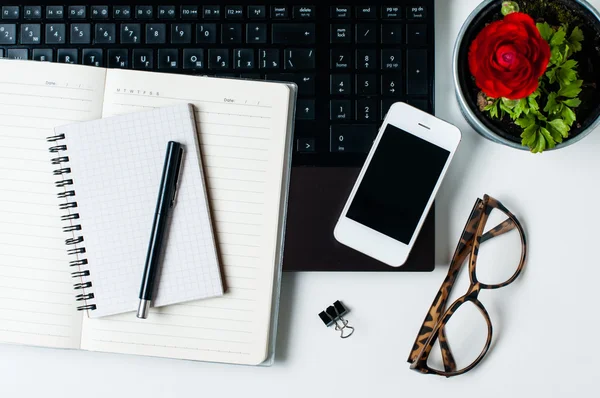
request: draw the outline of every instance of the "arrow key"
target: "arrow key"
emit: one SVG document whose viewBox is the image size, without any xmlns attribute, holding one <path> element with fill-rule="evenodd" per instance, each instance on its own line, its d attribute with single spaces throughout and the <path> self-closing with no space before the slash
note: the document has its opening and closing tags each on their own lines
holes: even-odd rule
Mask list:
<svg viewBox="0 0 600 398">
<path fill-rule="evenodd" d="M 315 140 L 312 138 L 299 138 L 297 141 L 297 150 L 298 152 L 309 153 L 314 153 L 315 151 Z"/>
<path fill-rule="evenodd" d="M 381 77 L 381 94 L 385 96 L 402 96 L 402 79 L 400 74 L 383 74 Z"/>
<path fill-rule="evenodd" d="M 369 122 L 373 122 L 377 121 L 377 103 L 375 99 L 367 98 L 357 99 L 356 106 L 356 119 L 359 121 Z"/>
<path fill-rule="evenodd" d="M 297 102 L 296 120 L 315 120 L 315 99 L 299 99 Z M 314 143 L 313 146 L 314 149 Z"/>
</svg>

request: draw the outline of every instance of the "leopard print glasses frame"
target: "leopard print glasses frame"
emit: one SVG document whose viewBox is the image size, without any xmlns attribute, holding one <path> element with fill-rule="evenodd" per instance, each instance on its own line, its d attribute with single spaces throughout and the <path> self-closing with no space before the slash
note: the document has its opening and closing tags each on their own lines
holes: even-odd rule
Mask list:
<svg viewBox="0 0 600 398">
<path fill-rule="evenodd" d="M 477 199 L 460 239 L 452 259 L 448 273 L 424 321 L 416 339 L 408 360 L 411 369 L 428 374 L 435 374 L 448 377 L 464 374 L 478 365 L 488 352 L 492 338 L 492 325 L 488 312 L 477 298 L 482 289 L 496 289 L 509 285 L 519 276 L 525 264 L 527 248 L 525 234 L 521 225 L 515 216 L 498 201 L 486 195 L 483 200 Z M 449 345 L 445 329 L 447 323 L 460 306 L 469 301 L 476 306 L 483 316 L 487 324 L 488 333 L 485 345 L 479 356 L 469 365 L 457 371 L 457 365 Z M 476 275 L 477 258 L 480 245 L 488 240 L 506 233 L 516 228 L 520 236 L 522 248 L 519 265 L 516 271 L 506 282 L 499 284 L 485 284 L 478 281 Z M 469 267 L 470 285 L 466 294 L 459 298 L 446 309 L 447 303 L 455 281 L 465 261 L 469 255 Z M 433 369 L 426 364 L 434 344 L 438 339 L 445 371 Z M 496 227 L 483 234 L 486 223 L 490 214 L 495 209 L 501 211 L 508 218 Z"/>
</svg>

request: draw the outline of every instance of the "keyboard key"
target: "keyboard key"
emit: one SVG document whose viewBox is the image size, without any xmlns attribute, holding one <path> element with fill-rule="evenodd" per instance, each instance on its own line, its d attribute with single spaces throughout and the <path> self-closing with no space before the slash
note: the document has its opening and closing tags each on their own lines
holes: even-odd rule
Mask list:
<svg viewBox="0 0 600 398">
<path fill-rule="evenodd" d="M 351 50 L 347 49 L 341 49 L 337 48 L 330 51 L 330 69 L 344 70 L 352 68 L 351 54 Z"/>
<path fill-rule="evenodd" d="M 426 19 L 427 15 L 427 11 L 426 7 L 422 6 L 412 6 L 407 8 L 407 19 L 415 20 L 420 19 Z"/>
<path fill-rule="evenodd" d="M 275 81 L 279 81 L 290 82 L 295 83 L 298 87 L 298 96 L 313 96 L 315 93 L 315 74 L 299 73 L 288 73 L 286 74 L 269 74 L 266 76 L 266 80 Z"/>
<path fill-rule="evenodd" d="M 280 53 L 278 49 L 261 49 L 259 52 L 259 69 L 280 69 Z"/>
<path fill-rule="evenodd" d="M 0 45 L 7 45 L 16 44 L 17 35 L 16 28 L 16 24 L 0 24 Z"/>
<path fill-rule="evenodd" d="M 152 19 L 153 17 L 153 7 L 150 5 L 139 5 L 141 6 L 136 6 L 135 10 L 136 18 L 139 19 Z M 133 64 L 135 69 L 135 55 L 134 60 Z"/>
<path fill-rule="evenodd" d="M 402 50 L 392 49 L 383 49 L 381 52 L 381 69 L 386 70 L 400 70 L 402 67 Z"/>
<path fill-rule="evenodd" d="M 0 58 L 4 58 L 4 49 L 0 49 Z"/>
<path fill-rule="evenodd" d="M 332 74 L 330 78 L 330 95 L 349 95 L 352 93 L 351 84 L 351 74 Z"/>
<path fill-rule="evenodd" d="M 352 39 L 351 32 L 351 25 L 347 24 L 339 25 L 341 24 L 332 24 L 331 27 L 330 43 L 337 44 L 344 44 L 351 43 Z"/>
<path fill-rule="evenodd" d="M 114 44 L 116 41 L 116 29 L 115 24 L 95 24 L 95 31 L 94 40 L 95 44 Z"/>
<path fill-rule="evenodd" d="M 131 10 L 130 6 L 114 6 L 113 11 L 113 15 L 115 19 L 130 19 L 131 17 Z"/>
<path fill-rule="evenodd" d="M 141 28 L 141 24 L 137 23 L 122 23 L 120 26 L 120 44 L 140 44 L 141 42 L 142 33 Z"/>
<path fill-rule="evenodd" d="M 330 9 L 330 15 L 332 19 L 349 19 L 351 16 L 351 8 L 348 6 L 331 6 Z"/>
<path fill-rule="evenodd" d="M 66 30 L 66 24 L 45 24 L 45 44 L 65 44 Z"/>
<path fill-rule="evenodd" d="M 315 24 L 303 23 L 274 23 L 272 26 L 272 40 L 273 44 L 315 44 Z"/>
<path fill-rule="evenodd" d="M 197 19 L 199 14 L 198 6 L 182 6 L 181 11 L 181 18 L 186 19 Z"/>
<path fill-rule="evenodd" d="M 41 43 L 41 24 L 21 24 L 20 44 L 24 44 L 37 45 Z"/>
<path fill-rule="evenodd" d="M 10 20 L 19 19 L 20 11 L 19 6 L 2 6 L 1 11 L 1 18 L 5 20 Z"/>
<path fill-rule="evenodd" d="M 217 42 L 217 29 L 216 24 L 196 24 L 196 42 L 199 44 L 213 44 Z"/>
<path fill-rule="evenodd" d="M 330 129 L 330 152 L 368 153 L 377 134 L 377 125 L 361 125 L 339 124 L 337 125 L 332 125 Z"/>
<path fill-rule="evenodd" d="M 158 68 L 162 70 L 174 70 L 178 69 L 180 65 L 179 62 L 179 50 L 175 49 L 158 49 Z"/>
<path fill-rule="evenodd" d="M 242 24 L 223 24 L 222 26 L 221 39 L 221 43 L 232 44 L 238 44 L 242 43 Z"/>
<path fill-rule="evenodd" d="M 23 15 L 25 19 L 41 19 L 42 17 L 42 7 L 40 6 L 24 6 L 24 8 Z"/>
<path fill-rule="evenodd" d="M 401 44 L 402 38 L 402 25 L 398 24 L 383 24 L 381 27 L 381 42 L 384 44 Z"/>
<path fill-rule="evenodd" d="M 315 120 L 315 99 L 298 99 L 296 109 L 296 120 Z"/>
<path fill-rule="evenodd" d="M 407 26 L 406 41 L 407 45 L 414 46 L 423 46 L 427 45 L 427 25 L 423 24 L 408 24 Z"/>
<path fill-rule="evenodd" d="M 64 18 L 64 7 L 62 6 L 47 6 L 46 9 L 46 18 L 49 19 L 60 19 Z"/>
<path fill-rule="evenodd" d="M 109 10 L 108 6 L 91 6 L 91 18 L 94 19 L 108 19 L 109 15 Z M 115 6 L 115 11 L 118 7 L 119 6 Z"/>
<path fill-rule="evenodd" d="M 253 49 L 234 49 L 234 69 L 239 70 L 250 70 L 255 68 L 255 64 L 254 51 Z"/>
<path fill-rule="evenodd" d="M 391 107 L 398 100 L 392 99 L 383 99 L 381 102 L 381 120 L 384 120 L 387 115 L 388 112 Z"/>
<path fill-rule="evenodd" d="M 297 150 L 298 152 L 307 153 L 314 153 L 315 151 L 315 139 L 311 138 L 298 138 L 297 143 Z"/>
<path fill-rule="evenodd" d="M 230 66 L 230 61 L 229 50 L 225 49 L 208 49 L 208 65 L 209 69 L 217 70 L 228 69 Z"/>
<path fill-rule="evenodd" d="M 103 49 L 82 49 L 82 60 L 83 65 L 102 67 L 103 65 Z"/>
<path fill-rule="evenodd" d="M 376 43 L 376 24 L 372 23 L 362 24 L 363 23 L 356 25 L 356 34 L 355 40 L 357 44 L 372 44 Z"/>
<path fill-rule="evenodd" d="M 134 69 L 145 70 L 152 70 L 154 66 L 153 51 L 152 49 L 134 49 L 132 52 L 132 65 Z"/>
<path fill-rule="evenodd" d="M 382 7 L 382 19 L 395 20 L 397 20 L 402 19 L 403 15 L 403 11 L 402 7 L 396 6 L 386 6 Z"/>
<path fill-rule="evenodd" d="M 165 44 L 166 42 L 167 31 L 166 24 L 146 24 L 146 44 Z M 135 63 L 135 57 L 134 59 L 134 65 Z"/>
<path fill-rule="evenodd" d="M 253 6 L 248 6 L 248 18 L 251 19 L 265 19 L 266 17 L 266 8 L 263 4 L 263 6 L 255 5 L 251 5 Z"/>
<path fill-rule="evenodd" d="M 430 112 L 429 107 L 429 101 L 424 99 L 408 99 L 407 102 L 408 104 L 421 110 L 425 112 Z"/>
<path fill-rule="evenodd" d="M 28 50 L 26 49 L 8 49 L 7 54 L 7 58 L 11 59 L 22 60 L 27 60 L 28 58 Z"/>
<path fill-rule="evenodd" d="M 91 25 L 86 23 L 80 24 L 70 24 L 70 44 L 91 44 Z"/>
<path fill-rule="evenodd" d="M 128 50 L 124 49 L 108 49 L 108 66 L 111 68 L 129 68 L 130 64 L 129 61 Z"/>
<path fill-rule="evenodd" d="M 286 49 L 284 52 L 284 70 L 298 70 L 315 69 L 315 51 L 312 49 Z"/>
<path fill-rule="evenodd" d="M 375 74 L 357 74 L 356 77 L 356 94 L 365 96 L 369 95 L 373 95 L 377 94 L 377 83 L 376 79 L 377 79 Z"/>
<path fill-rule="evenodd" d="M 191 44 L 193 36 L 192 24 L 171 24 L 171 44 Z"/>
<path fill-rule="evenodd" d="M 330 103 L 330 120 L 349 120 L 352 118 L 351 101 L 349 100 L 331 100 Z"/>
<path fill-rule="evenodd" d="M 288 7 L 286 6 L 272 6 L 271 9 L 271 18 L 274 19 L 287 19 L 289 18 L 289 14 Z"/>
<path fill-rule="evenodd" d="M 68 18 L 71 19 L 84 19 L 87 17 L 87 13 L 86 6 L 82 5 L 74 6 L 69 6 L 68 11 Z"/>
<path fill-rule="evenodd" d="M 58 63 L 77 64 L 78 62 L 78 53 L 77 49 L 58 49 L 57 56 Z"/>
<path fill-rule="evenodd" d="M 383 74 L 381 77 L 381 94 L 385 96 L 398 96 L 402 95 L 402 80 L 400 74 Z"/>
<path fill-rule="evenodd" d="M 183 49 L 183 69 L 194 69 L 196 70 L 204 68 L 204 49 Z"/>
<path fill-rule="evenodd" d="M 53 54 L 53 50 L 51 49 L 34 49 L 33 51 L 32 58 L 33 60 L 40 61 L 52 62 L 54 59 Z"/>
<path fill-rule="evenodd" d="M 377 119 L 377 100 L 370 98 L 364 98 L 356 100 L 356 108 L 355 112 L 356 116 L 356 120 L 365 122 L 376 121 Z"/>
<path fill-rule="evenodd" d="M 244 14 L 243 11 L 243 6 L 226 6 L 225 9 L 225 18 L 228 19 L 233 19 L 238 20 L 243 19 Z"/>
<path fill-rule="evenodd" d="M 252 44 L 265 44 L 267 41 L 267 25 L 263 23 L 250 23 L 246 25 L 246 42 Z"/>
<path fill-rule="evenodd" d="M 311 20 L 315 18 L 315 7 L 313 6 L 294 6 L 293 11 L 293 17 L 294 19 L 305 20 Z"/>
<path fill-rule="evenodd" d="M 428 94 L 428 50 L 424 49 L 408 49 L 406 56 L 406 69 L 407 95 L 424 95 Z"/>
<path fill-rule="evenodd" d="M 220 6 L 216 5 L 212 5 L 214 6 L 203 6 L 203 15 L 205 19 L 220 19 L 221 14 L 220 11 Z"/>
<path fill-rule="evenodd" d="M 376 7 L 372 6 L 357 6 L 356 9 L 356 17 L 359 19 L 375 19 L 377 18 L 377 14 Z"/>
<path fill-rule="evenodd" d="M 376 55 L 376 50 L 372 49 L 360 49 L 356 51 L 356 68 L 364 70 L 372 70 L 377 68 Z"/>
<path fill-rule="evenodd" d="M 172 5 L 171 6 L 167 5 L 163 5 L 158 7 L 158 18 L 161 19 L 175 19 L 177 15 L 176 7 Z M 189 6 L 184 6 L 182 7 L 181 16 L 183 18 L 185 18 L 189 16 L 189 12 L 188 14 L 184 13 L 184 8 L 191 9 L 196 9 L 196 17 L 197 15 L 197 7 Z"/>
</svg>

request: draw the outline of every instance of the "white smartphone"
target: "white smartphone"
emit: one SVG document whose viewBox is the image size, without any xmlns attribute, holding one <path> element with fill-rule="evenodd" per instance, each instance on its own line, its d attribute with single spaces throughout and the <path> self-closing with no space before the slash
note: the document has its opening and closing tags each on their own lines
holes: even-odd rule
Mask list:
<svg viewBox="0 0 600 398">
<path fill-rule="evenodd" d="M 391 266 L 398 267 L 405 263 L 428 213 L 461 139 L 461 134 L 458 128 L 444 121 L 404 103 L 398 102 L 391 107 L 376 138 L 334 230 L 334 235 L 337 241 Z"/>
</svg>

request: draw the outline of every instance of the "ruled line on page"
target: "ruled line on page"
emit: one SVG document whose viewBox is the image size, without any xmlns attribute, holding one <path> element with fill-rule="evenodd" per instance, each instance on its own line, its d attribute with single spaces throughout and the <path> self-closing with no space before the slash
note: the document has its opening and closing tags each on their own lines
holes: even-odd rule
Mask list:
<svg viewBox="0 0 600 398">
<path fill-rule="evenodd" d="M 17 312 L 32 313 L 30 314 L 46 315 L 61 316 L 71 318 L 74 316 L 72 313 L 60 313 L 44 311 L 45 312 L 27 310 L 25 309 L 20 309 L 1 307 L 0 305 L 0 310 Z"/>
<path fill-rule="evenodd" d="M 268 105 L 252 104 L 227 103 L 221 101 L 201 100 L 197 98 L 179 98 L 175 97 L 162 96 L 154 99 L 166 99 L 170 100 L 183 101 L 195 103 L 208 103 L 224 105 L 233 106 L 241 106 L 252 107 L 265 108 L 269 109 L 273 107 Z M 132 93 L 122 92 L 113 93 L 117 95 L 131 96 L 148 97 L 145 95 Z"/>
<path fill-rule="evenodd" d="M 0 328 L 0 332 L 9 332 L 23 334 L 34 335 L 48 337 L 68 338 L 72 338 L 72 336 L 70 335 L 60 335 L 45 333 L 39 333 L 20 330 L 14 330 L 2 328 Z"/>
<path fill-rule="evenodd" d="M 193 329 L 207 330 L 228 332 L 248 334 L 252 334 L 253 332 L 245 330 L 234 329 L 218 328 L 214 328 L 201 326 L 187 325 L 174 323 L 170 323 L 166 326 L 172 327 L 184 328 Z M 116 319 L 107 318 L 102 321 L 105 322 L 122 323 L 139 325 L 139 322 L 134 320 L 128 321 L 130 320 Z M 165 324 L 161 323 L 156 323 L 152 322 L 144 321 L 144 325 L 150 325 L 165 326 Z"/>
<path fill-rule="evenodd" d="M 0 92 L 0 95 L 5 94 L 3 95 L 20 96 L 28 97 L 43 98 L 49 98 L 55 100 L 59 99 L 64 100 L 78 101 L 87 102 L 92 102 L 92 100 L 90 99 L 75 98 L 67 97 L 48 96 L 44 95 L 34 94 L 27 94 L 11 92 Z"/>
<path fill-rule="evenodd" d="M 167 348 L 183 350 L 192 350 L 210 352 L 214 352 L 223 354 L 242 355 L 250 355 L 250 353 L 245 352 L 241 352 L 221 350 L 195 347 L 184 347 L 173 345 L 155 344 L 151 344 L 135 342 L 127 342 L 112 340 L 104 339 L 92 338 L 92 341 L 107 343 L 116 344 L 129 345 L 133 345 L 151 347 Z"/>
<path fill-rule="evenodd" d="M 67 306 L 71 307 L 73 305 L 72 302 L 66 303 L 55 302 L 49 301 L 44 301 L 36 300 L 21 298 L 15 298 L 0 296 L 0 300 L 9 300 L 21 302 L 29 302 L 38 304 L 55 305 L 60 305 Z"/>
<path fill-rule="evenodd" d="M 0 288 L 28 291 L 46 293 L 50 294 L 54 294 L 67 295 L 71 297 L 73 296 L 73 292 L 60 292 L 47 290 L 35 289 L 30 289 L 21 287 L 7 286 L 0 285 Z"/>
<path fill-rule="evenodd" d="M 26 117 L 29 119 L 44 119 L 61 121 L 68 122 L 74 122 L 79 121 L 76 119 L 72 119 L 56 118 L 52 117 L 34 116 L 30 115 L 10 114 L 4 114 L 0 113 L 0 116 L 22 117 Z"/>
<path fill-rule="evenodd" d="M 15 82 L 4 81 L 0 81 L 0 84 L 16 85 L 23 86 L 41 87 L 55 89 L 69 89 L 73 90 L 90 91 L 94 91 L 93 89 L 81 87 L 56 86 L 52 86 L 44 84 L 25 83 Z"/>
<path fill-rule="evenodd" d="M 3 318 L 0 317 L 0 321 L 14 322 L 30 324 L 37 325 L 45 326 L 58 327 L 66 327 L 70 328 L 71 326 L 72 325 L 59 324 L 43 322 L 28 321 L 15 319 Z"/>
<path fill-rule="evenodd" d="M 20 107 L 27 107 L 28 109 L 35 108 L 43 109 L 60 110 L 66 111 L 81 112 L 88 113 L 92 111 L 90 110 L 84 110 L 67 108 L 59 107 L 48 106 L 38 105 L 18 104 L 14 103 L 6 103 L 0 102 L 0 105 L 2 105 Z"/>
<path fill-rule="evenodd" d="M 205 341 L 209 341 L 227 343 L 242 344 L 246 345 L 253 343 L 250 341 L 241 341 L 222 339 L 215 339 L 198 337 L 190 336 L 175 336 L 171 334 L 163 334 L 134 331 L 115 330 L 109 329 L 96 328 L 95 331 L 103 332 L 118 333 L 138 335 L 153 336 L 174 338 L 183 339 L 187 339 Z"/>
</svg>

